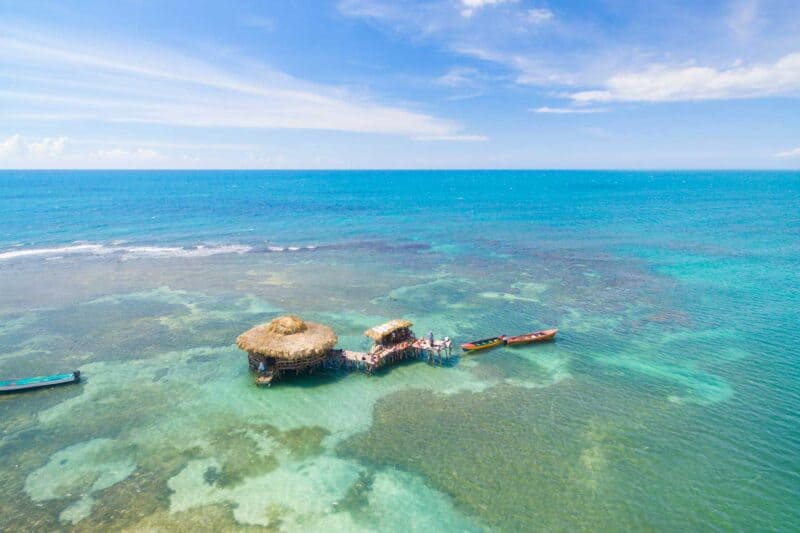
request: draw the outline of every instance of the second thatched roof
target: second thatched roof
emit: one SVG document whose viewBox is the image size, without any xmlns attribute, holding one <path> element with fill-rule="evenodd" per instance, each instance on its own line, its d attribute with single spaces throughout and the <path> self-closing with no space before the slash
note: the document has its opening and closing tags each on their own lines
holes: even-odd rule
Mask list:
<svg viewBox="0 0 800 533">
<path fill-rule="evenodd" d="M 394 319 L 382 325 L 372 327 L 364 332 L 364 335 L 378 342 L 386 336 L 399 329 L 411 327 L 413 325 L 410 321 L 402 319 Z"/>
<path fill-rule="evenodd" d="M 236 343 L 242 350 L 278 359 L 291 360 L 299 360 L 327 354 L 336 344 L 339 339 L 330 327 L 312 322 L 306 322 L 296 316 L 281 316 L 268 323 L 257 326 L 241 334 L 237 339 Z"/>
</svg>

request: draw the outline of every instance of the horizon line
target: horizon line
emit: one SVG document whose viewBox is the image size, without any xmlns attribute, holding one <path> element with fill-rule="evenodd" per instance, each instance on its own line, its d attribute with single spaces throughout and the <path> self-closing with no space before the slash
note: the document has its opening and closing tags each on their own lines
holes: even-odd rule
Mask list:
<svg viewBox="0 0 800 533">
<path fill-rule="evenodd" d="M 446 172 L 468 172 L 483 171 L 487 172 L 510 171 L 566 171 L 570 172 L 589 171 L 648 172 L 693 171 L 736 172 L 800 172 L 800 165 L 796 168 L 740 167 L 592 167 L 482 167 L 471 168 L 467 167 L 450 168 L 422 167 L 394 168 L 383 168 L 379 167 L 363 168 L 334 167 L 328 168 L 295 168 L 291 167 L 277 168 L 161 168 L 118 168 L 114 167 L 104 168 L 0 168 L 0 172 L 65 172 L 69 171 L 92 172 L 214 172 L 222 171 L 235 172 L 290 172 L 294 171 L 309 172 L 326 172 L 337 171 L 360 172 L 410 172 L 423 171 Z"/>
</svg>

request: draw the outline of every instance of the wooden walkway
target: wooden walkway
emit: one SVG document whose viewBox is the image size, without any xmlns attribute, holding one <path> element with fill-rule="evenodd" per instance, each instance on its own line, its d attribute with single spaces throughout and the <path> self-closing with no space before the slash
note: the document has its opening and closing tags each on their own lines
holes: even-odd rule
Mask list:
<svg viewBox="0 0 800 533">
<path fill-rule="evenodd" d="M 394 364 L 409 359 L 421 359 L 433 364 L 441 364 L 452 356 L 452 347 L 446 346 L 444 342 L 437 342 L 431 347 L 427 340 L 417 339 L 402 342 L 387 348 L 383 348 L 370 352 L 364 352 L 345 350 L 334 350 L 326 363 L 326 367 L 332 369 L 341 369 L 362 371 L 369 374 L 384 366 Z"/>
</svg>

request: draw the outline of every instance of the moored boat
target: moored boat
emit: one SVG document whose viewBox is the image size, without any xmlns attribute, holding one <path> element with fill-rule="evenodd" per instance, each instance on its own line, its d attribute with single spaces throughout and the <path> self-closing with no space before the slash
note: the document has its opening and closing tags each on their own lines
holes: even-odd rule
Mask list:
<svg viewBox="0 0 800 533">
<path fill-rule="evenodd" d="M 554 339 L 559 329 L 549 329 L 516 336 L 506 337 L 504 341 L 506 345 L 512 346 L 533 343 L 549 341 Z"/>
<path fill-rule="evenodd" d="M 80 370 L 75 372 L 45 376 L 34 377 L 11 380 L 0 381 L 0 393 L 6 393 L 17 392 L 72 383 L 80 381 Z"/>
<path fill-rule="evenodd" d="M 501 336 L 489 338 L 477 341 L 470 342 L 462 344 L 461 347 L 464 351 L 476 351 L 483 350 L 491 348 L 498 346 L 502 344 L 505 336 Z"/>
</svg>

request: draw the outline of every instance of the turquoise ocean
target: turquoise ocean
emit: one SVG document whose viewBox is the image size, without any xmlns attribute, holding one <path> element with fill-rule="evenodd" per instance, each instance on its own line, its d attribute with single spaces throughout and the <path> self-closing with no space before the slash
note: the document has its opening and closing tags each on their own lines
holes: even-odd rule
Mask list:
<svg viewBox="0 0 800 533">
<path fill-rule="evenodd" d="M 621 531 L 799 531 L 800 513 L 800 172 L 416 171 L 304 172 L 0 171 L 0 379 L 80 370 L 85 379 L 78 385 L 0 397 L 0 531 L 278 530 L 283 531 Z M 333 326 L 344 349 L 366 349 L 365 329 L 397 316 L 409 318 L 417 331 L 460 342 L 557 326 L 561 330 L 555 343 L 460 356 L 444 367 L 413 361 L 373 375 L 329 373 L 282 381 L 269 389 L 256 389 L 235 339 L 240 332 L 285 312 Z"/>
</svg>

